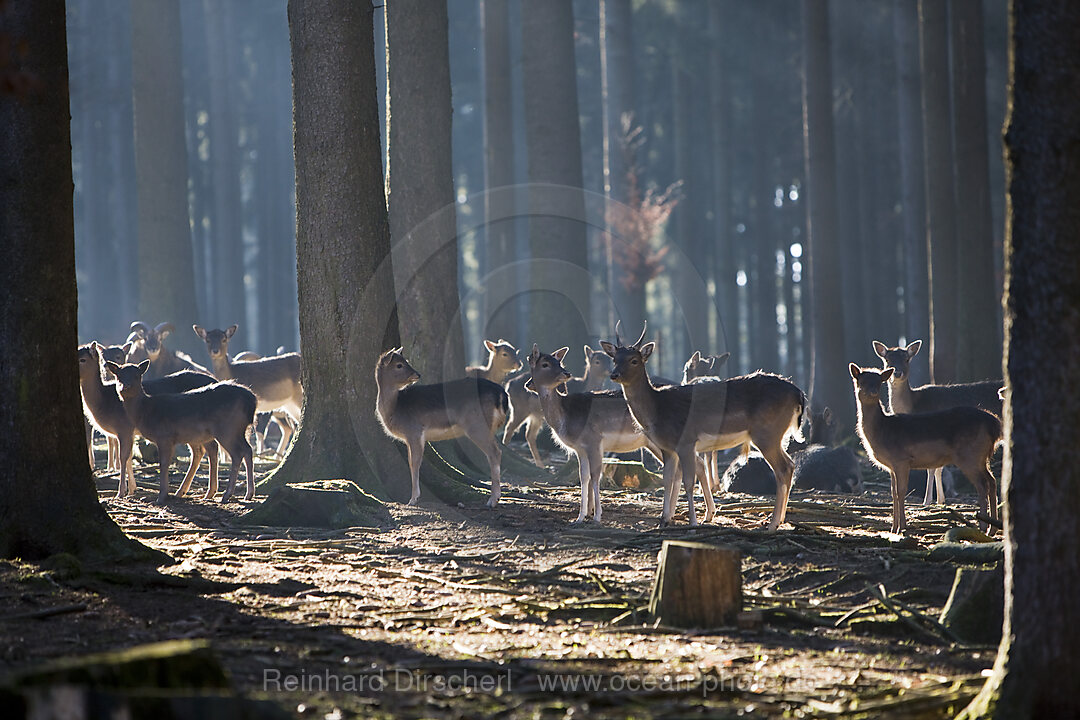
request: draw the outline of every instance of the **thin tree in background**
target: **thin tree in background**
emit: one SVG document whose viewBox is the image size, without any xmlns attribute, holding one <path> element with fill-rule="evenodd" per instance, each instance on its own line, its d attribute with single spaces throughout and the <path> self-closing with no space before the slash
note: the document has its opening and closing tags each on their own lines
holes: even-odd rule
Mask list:
<svg viewBox="0 0 1080 720">
<path fill-rule="evenodd" d="M 393 0 L 384 7 L 387 62 L 387 167 L 386 194 L 394 256 L 395 280 L 401 320 L 401 339 L 410 362 L 429 383 L 461 376 L 465 366 L 458 288 L 458 248 L 451 148 L 451 96 L 446 3 L 432 4 L 423 0 Z"/>
<path fill-rule="evenodd" d="M 919 70 L 918 6 L 910 0 L 895 0 L 893 9 L 896 61 L 901 183 L 900 194 L 903 230 L 905 334 L 908 342 L 929 337 L 928 278 L 926 231 L 921 90 Z M 925 363 L 914 363 L 911 368 L 911 384 L 916 387 L 929 381 Z"/>
<path fill-rule="evenodd" d="M 347 478 L 373 494 L 386 499 L 392 486 L 398 498 L 408 495 L 408 474 L 400 453 L 383 431 L 375 415 L 376 391 L 373 369 L 382 350 L 399 345 L 387 212 L 384 200 L 373 50 L 373 9 L 370 4 L 339 0 L 291 0 L 288 9 L 293 71 L 294 142 L 297 200 L 297 261 L 304 402 L 303 421 L 286 460 L 263 484 L 270 486 L 312 479 Z M 401 486 L 389 484 L 400 477 Z"/>
<path fill-rule="evenodd" d="M 188 210 L 188 178 L 184 123 L 180 36 L 180 16 L 178 0 L 140 0 L 132 3 L 132 40 L 135 153 L 137 193 L 139 292 L 139 319 L 154 324 L 168 320 L 181 330 L 198 321 L 195 291 L 194 265 Z M 170 338 L 170 345 L 197 355 L 205 355 L 205 349 L 194 333 L 179 331 Z M 243 268 L 233 268 L 233 282 L 243 283 Z"/>
<path fill-rule="evenodd" d="M 483 135 L 485 186 L 486 289 L 488 298 L 509 298 L 516 289 L 516 273 L 508 267 L 516 258 L 516 238 L 514 224 L 514 152 L 508 0 L 481 0 L 483 31 L 484 114 Z M 510 338 L 516 345 L 522 344 L 525 338 L 521 331 L 516 301 L 497 307 L 488 304 L 485 311 L 486 328 L 482 330 L 488 338 Z"/>
<path fill-rule="evenodd" d="M 929 271 L 930 324 L 929 353 L 931 380 L 936 383 L 954 382 L 957 378 L 956 364 L 958 337 L 956 298 L 957 263 L 953 174 L 953 147 L 950 104 L 947 11 L 947 4 L 938 0 L 919 0 L 920 57 L 924 138 L 924 155 Z"/>
<path fill-rule="evenodd" d="M 17 64 L 0 66 L 0 237 L 4 238 L 5 261 L 0 269 L 0 395 L 0 418 L 4 418 L 0 453 L 0 557 L 36 560 L 63 551 L 101 562 L 159 556 L 125 536 L 106 513 L 99 500 L 87 459 L 75 354 L 77 310 L 74 243 L 72 166 L 65 6 L 61 0 L 9 3 L 4 9 L 0 46 L 22 48 Z"/>
<path fill-rule="evenodd" d="M 844 330 L 841 298 L 840 249 L 837 240 L 837 214 L 835 141 L 833 133 L 831 65 L 827 0 L 804 0 L 802 5 L 804 53 L 803 117 L 808 218 L 807 233 L 813 340 L 812 381 L 812 399 L 815 407 L 829 407 L 842 425 L 849 428 L 854 426 L 854 409 L 849 399 L 850 389 L 844 375 Z"/>
<path fill-rule="evenodd" d="M 543 348 L 580 347 L 589 341 L 587 326 L 590 318 L 590 307 L 584 200 L 574 47 L 574 26 L 571 0 L 521 3 L 522 60 L 529 191 L 529 240 L 532 260 L 550 260 L 554 263 L 534 262 L 530 268 L 532 273 L 528 335 Z"/>
<path fill-rule="evenodd" d="M 994 270 L 994 254 L 987 137 L 986 63 L 983 35 L 982 0 L 949 0 L 950 43 L 952 52 L 953 101 L 955 153 L 956 241 L 956 285 L 957 329 L 964 339 L 956 347 L 957 380 L 970 381 L 1000 377 L 1001 334 L 1000 307 Z"/>
<path fill-rule="evenodd" d="M 995 669 L 983 690 L 961 716 L 971 719 L 991 717 L 1012 720 L 1080 717 L 1080 696 L 1070 679 L 1080 674 L 1080 568 L 1076 551 L 1080 498 L 1076 469 L 1080 463 L 1080 444 L 1075 443 L 1080 411 L 1080 242 L 1080 106 L 1080 4 L 1043 0 L 1015 0 L 1011 5 L 1010 108 L 1005 139 L 1007 199 L 1006 219 L 1005 370 L 1008 386 L 1004 415 L 1006 453 L 1003 473 L 1005 573 L 1005 621 Z"/>
<path fill-rule="evenodd" d="M 622 131 L 619 141 L 622 158 L 620 166 L 625 168 L 624 184 L 626 195 L 625 202 L 609 205 L 606 220 L 609 230 L 604 236 L 608 251 L 615 264 L 614 280 L 622 291 L 623 303 L 619 308 L 620 317 L 625 327 L 641 327 L 646 317 L 646 285 L 665 270 L 664 259 L 670 249 L 661 234 L 680 199 L 681 182 L 674 183 L 662 191 L 652 187 L 642 190 L 642 169 L 637 158 L 644 141 L 643 128 L 633 125 L 631 114 L 622 118 Z"/>
</svg>

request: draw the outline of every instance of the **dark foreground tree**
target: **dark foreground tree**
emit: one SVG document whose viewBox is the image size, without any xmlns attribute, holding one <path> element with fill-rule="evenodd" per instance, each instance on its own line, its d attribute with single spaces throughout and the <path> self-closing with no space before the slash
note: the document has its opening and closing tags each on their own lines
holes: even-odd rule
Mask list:
<svg viewBox="0 0 1080 720">
<path fill-rule="evenodd" d="M 374 414 L 376 399 L 374 376 L 375 362 L 383 349 L 398 345 L 389 232 L 383 187 L 375 77 L 371 4 L 342 0 L 292 0 L 288 7 L 293 73 L 294 151 L 296 174 L 298 291 L 303 385 L 305 392 L 303 421 L 288 458 L 263 484 L 274 486 L 286 482 L 345 477 L 376 496 L 388 498 L 391 478 L 401 477 L 403 485 L 394 488 L 396 497 L 408 496 L 408 470 L 391 440 L 384 434 Z"/>
<path fill-rule="evenodd" d="M 1080 446 L 1074 441 L 1080 418 L 1080 243 L 1080 205 L 1075 201 L 1080 191 L 1080 43 L 1080 4 L 1041 0 L 1014 0 L 1011 6 L 1012 60 L 1006 154 L 1007 190 L 1005 368 L 1010 390 L 1005 409 L 1006 453 L 1003 482 L 1005 541 L 1005 623 L 994 674 L 965 716 L 1015 719 L 1080 717 L 1080 694 L 1069 680 L 1080 673 L 1080 567 L 1076 542 L 1080 512 Z"/>
<path fill-rule="evenodd" d="M 4 238 L 5 261 L 0 272 L 0 419 L 0 557 L 41 558 L 56 552 L 74 553 L 96 559 L 151 557 L 153 553 L 124 535 L 100 506 L 87 462 L 76 362 L 76 293 L 67 54 L 64 1 L 36 0 L 7 4 L 3 18 L 7 38 L 24 44 L 28 52 L 21 58 L 28 91 L 19 98 L 0 91 L 0 237 Z"/>
<path fill-rule="evenodd" d="M 451 96 L 447 8 L 445 3 L 430 4 L 427 0 L 395 0 L 385 5 L 387 68 L 387 127 L 388 149 L 386 192 L 400 315 L 404 321 L 399 327 L 407 358 L 428 383 L 462 376 L 465 364 L 458 287 L 458 249 L 451 147 Z"/>
</svg>

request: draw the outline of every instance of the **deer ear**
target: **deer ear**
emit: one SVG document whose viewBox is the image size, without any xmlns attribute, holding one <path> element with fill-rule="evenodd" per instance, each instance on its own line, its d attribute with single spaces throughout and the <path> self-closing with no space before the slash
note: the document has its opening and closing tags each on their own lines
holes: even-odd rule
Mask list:
<svg viewBox="0 0 1080 720">
<path fill-rule="evenodd" d="M 882 373 L 882 379 L 884 383 L 890 380 L 894 373 L 894 368 L 886 368 Z"/>
<path fill-rule="evenodd" d="M 833 417 L 831 409 L 827 406 L 823 411 L 822 416 L 823 420 L 827 423 L 831 422 Z"/>
<path fill-rule="evenodd" d="M 907 346 L 907 351 L 909 359 L 914 357 L 919 351 L 921 347 L 922 341 L 920 340 L 916 340 Z"/>
<path fill-rule="evenodd" d="M 206 330 L 196 324 L 193 324 L 193 330 L 201 339 L 205 340 L 207 335 Z"/>
<path fill-rule="evenodd" d="M 653 352 L 655 348 L 655 342 L 650 342 L 642 346 L 640 350 L 642 357 L 643 361 L 648 361 Z"/>
<path fill-rule="evenodd" d="M 858 379 L 861 372 L 859 366 L 854 363 L 849 363 L 849 371 L 853 379 Z"/>
<path fill-rule="evenodd" d="M 569 347 L 565 346 L 553 352 L 553 356 L 561 363 L 563 359 L 569 351 Z"/>
<path fill-rule="evenodd" d="M 232 338 L 234 334 L 238 328 L 238 324 L 234 324 L 225 330 L 225 335 L 227 339 Z"/>
<path fill-rule="evenodd" d="M 532 378 L 530 378 L 524 383 L 523 388 L 530 393 L 537 394 L 534 387 Z"/>
<path fill-rule="evenodd" d="M 121 349 L 125 356 L 125 357 L 130 353 L 134 343 L 130 341 L 122 345 Z"/>
<path fill-rule="evenodd" d="M 583 346 L 586 361 L 590 360 L 595 351 L 588 345 Z"/>
<path fill-rule="evenodd" d="M 484 345 L 488 351 L 494 351 L 497 343 L 484 339 Z"/>
<path fill-rule="evenodd" d="M 730 357 L 731 353 L 729 352 L 726 352 L 714 357 L 714 367 L 718 367 L 727 361 Z"/>
<path fill-rule="evenodd" d="M 535 364 L 539 357 L 540 353 L 538 346 L 535 342 L 528 357 L 530 364 Z"/>
<path fill-rule="evenodd" d="M 700 351 L 695 350 L 695 351 L 689 360 L 693 363 L 697 363 L 701 361 L 702 357 Z"/>
<path fill-rule="evenodd" d="M 111 372 L 115 375 L 119 371 L 120 367 L 118 364 L 111 361 L 105 361 L 105 367 Z"/>
<path fill-rule="evenodd" d="M 885 344 L 874 339 L 873 343 L 873 348 L 876 354 L 884 360 L 886 354 L 887 348 Z"/>
<path fill-rule="evenodd" d="M 613 358 L 615 354 L 616 350 L 615 346 L 611 343 L 606 341 L 601 341 L 600 343 L 601 347 L 605 353 L 609 356 Z"/>
<path fill-rule="evenodd" d="M 150 360 L 148 359 L 141 362 L 137 367 L 139 368 L 140 374 L 145 374 L 150 366 Z"/>
</svg>

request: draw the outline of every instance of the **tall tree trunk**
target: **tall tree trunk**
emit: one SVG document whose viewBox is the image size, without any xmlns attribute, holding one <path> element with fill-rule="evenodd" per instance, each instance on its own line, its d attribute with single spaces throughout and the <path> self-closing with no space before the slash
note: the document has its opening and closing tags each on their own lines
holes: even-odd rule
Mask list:
<svg viewBox="0 0 1080 720">
<path fill-rule="evenodd" d="M 753 204 L 750 223 L 754 257 L 754 271 L 750 288 L 754 298 L 753 366 L 775 372 L 779 366 L 777 316 L 776 239 L 772 222 L 773 196 L 770 168 L 772 154 L 775 113 L 772 104 L 775 96 L 768 92 L 769 85 L 764 72 L 775 37 L 765 8 L 758 8 L 756 23 L 759 40 L 755 48 L 752 99 L 756 151 L 753 155 L 750 192 Z"/>
<path fill-rule="evenodd" d="M 629 202 L 627 155 L 623 147 L 624 137 L 623 122 L 625 117 L 632 117 L 635 105 L 635 85 L 632 26 L 632 8 L 630 0 L 600 0 L 600 33 L 603 115 L 604 192 L 612 208 L 605 213 L 610 217 Z M 616 320 L 621 318 L 627 328 L 641 327 L 645 319 L 645 287 L 626 288 L 617 258 L 624 248 L 619 237 L 610 237 L 605 246 L 605 261 L 606 283 L 612 305 L 608 326 L 613 328 Z"/>
<path fill-rule="evenodd" d="M 841 301 L 840 252 L 837 242 L 836 166 L 832 108 L 832 81 L 827 0 L 803 0 L 804 77 L 803 96 L 804 138 L 808 212 L 807 233 L 813 341 L 812 398 L 815 407 L 830 407 L 840 423 L 846 427 L 854 427 L 854 412 L 849 398 L 850 390 L 844 379 L 844 340 L 843 309 Z"/>
<path fill-rule="evenodd" d="M 956 238 L 954 217 L 955 209 L 953 182 L 953 146 L 950 116 L 947 5 L 939 0 L 919 0 L 920 56 L 923 107 L 925 186 L 927 209 L 927 236 L 929 265 L 930 335 L 929 361 L 932 382 L 947 383 L 956 381 L 956 359 L 958 336 L 956 297 Z"/>
<path fill-rule="evenodd" d="M 4 440 L 0 446 L 0 557 L 36 560 L 57 552 L 75 553 L 97 562 L 123 557 L 158 556 L 125 536 L 102 509 L 88 466 L 75 356 L 77 319 L 69 92 L 64 2 L 58 0 L 12 3 L 4 10 L 4 31 L 15 45 L 27 48 L 16 68 L 32 74 L 36 84 L 22 98 L 0 95 L 0 233 L 4 240 L 5 261 L 0 269 L 0 429 Z"/>
<path fill-rule="evenodd" d="M 340 0 L 291 0 L 288 7 L 293 70 L 294 150 L 297 197 L 297 260 L 304 401 L 303 420 L 288 457 L 263 484 L 270 486 L 305 480 L 346 477 L 378 497 L 407 497 L 409 473 L 400 453 L 383 431 L 375 415 L 376 393 L 373 369 L 382 350 L 399 344 L 388 224 L 383 189 L 373 48 L 373 9 L 369 4 Z"/>
<path fill-rule="evenodd" d="M 963 717 L 1016 719 L 1080 717 L 1080 694 L 1068 679 L 1080 675 L 1080 573 L 1075 544 L 1080 507 L 1080 484 L 1076 480 L 1080 449 L 1075 439 L 1080 416 L 1080 268 L 1080 203 L 1080 84 L 1080 4 L 1040 0 L 1012 0 L 1011 9 L 1010 113 L 1005 141 L 1007 177 L 1005 371 L 1009 387 L 1004 411 L 1006 450 L 1003 477 L 1005 552 L 1005 622 L 996 665 L 986 686 Z"/>
<path fill-rule="evenodd" d="M 451 151 L 451 108 L 447 11 L 445 3 L 432 4 L 423 0 L 391 0 L 384 8 L 388 72 L 387 109 L 388 153 L 386 191 L 403 344 L 410 361 L 428 383 L 463 376 L 465 364 L 458 286 L 458 245 Z"/>
<path fill-rule="evenodd" d="M 714 232 L 712 237 L 715 244 L 713 276 L 717 285 L 719 305 L 717 352 L 730 351 L 734 354 L 728 363 L 733 368 L 738 367 L 739 325 L 738 288 L 736 281 L 735 239 L 733 233 L 731 186 L 732 173 L 730 93 L 729 72 L 724 51 L 727 34 L 722 12 L 731 8 L 715 0 L 708 5 L 710 83 L 709 88 L 711 110 L 710 114 L 712 139 Z"/>
<path fill-rule="evenodd" d="M 585 217 L 574 47 L 574 27 L 571 0 L 551 0 L 547 2 L 524 2 L 521 9 L 522 56 L 529 191 L 529 240 L 531 249 L 529 310 L 530 336 L 541 348 L 580 347 L 589 340 L 590 309 Z"/>
<path fill-rule="evenodd" d="M 239 328 L 232 341 L 234 348 L 248 348 L 254 332 L 250 332 L 246 310 L 245 269 L 241 210 L 239 141 L 235 66 L 233 45 L 238 41 L 232 4 L 214 0 L 204 0 L 204 30 L 206 34 L 209 99 L 209 151 L 211 206 L 209 241 L 211 256 L 210 280 L 214 302 L 203 309 L 203 323 L 223 328 L 237 322 Z"/>
<path fill-rule="evenodd" d="M 909 0 L 895 0 L 893 8 L 899 115 L 899 151 L 901 175 L 901 203 L 903 228 L 905 333 L 907 342 L 929 338 L 928 277 L 926 231 L 926 206 L 921 103 L 921 86 L 919 74 L 918 17 L 917 5 Z M 924 363 L 915 363 L 911 369 L 911 385 L 916 386 L 924 384 L 930 379 Z M 887 343 L 891 345 L 896 341 L 890 338 Z"/>
<path fill-rule="evenodd" d="M 194 267 L 187 201 L 187 160 L 184 129 L 183 87 L 181 71 L 180 20 L 178 0 L 136 0 L 132 5 L 133 70 L 138 221 L 139 278 L 139 319 L 152 324 L 169 320 L 177 329 L 168 344 L 194 354 L 206 354 L 194 333 L 186 331 L 198 320 L 195 293 Z M 237 268 L 234 275 L 236 282 L 243 282 L 242 270 Z"/>
<path fill-rule="evenodd" d="M 508 339 L 518 347 L 526 341 L 520 325 L 520 304 L 515 295 L 520 285 L 519 274 L 511 264 L 516 258 L 514 175 L 513 104 L 512 95 L 508 0 L 481 0 L 484 50 L 484 134 L 485 190 L 484 201 L 486 248 L 486 305 L 483 330 L 486 337 Z"/>
<path fill-rule="evenodd" d="M 949 21 L 952 53 L 955 156 L 956 236 L 956 259 L 957 327 L 963 338 L 956 348 L 957 376 L 959 380 L 970 381 L 1000 377 L 1001 334 L 1000 305 L 996 290 L 987 137 L 986 67 L 981 0 L 949 0 Z"/>
</svg>

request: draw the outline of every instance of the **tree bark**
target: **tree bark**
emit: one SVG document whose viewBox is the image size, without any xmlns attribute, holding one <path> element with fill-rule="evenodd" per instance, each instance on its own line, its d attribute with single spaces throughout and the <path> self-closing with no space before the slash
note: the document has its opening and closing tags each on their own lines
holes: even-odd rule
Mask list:
<svg viewBox="0 0 1080 720">
<path fill-rule="evenodd" d="M 955 284 L 958 332 L 962 332 L 963 340 L 956 347 L 957 380 L 974 381 L 1000 377 L 1001 334 L 1000 303 L 996 289 L 987 137 L 986 65 L 981 0 L 951 0 L 949 4 L 949 21 L 952 53 L 954 117 L 957 275 Z"/>
<path fill-rule="evenodd" d="M 1080 695 L 1068 679 L 1080 674 L 1080 603 L 1080 573 L 1075 546 L 1080 505 L 1080 483 L 1075 482 L 1080 450 L 1075 438 L 1080 414 L 1080 270 L 1080 203 L 1080 84 L 1080 5 L 1046 0 L 1013 0 L 1010 6 L 1011 24 L 1010 112 L 1005 140 L 1007 177 L 1005 369 L 1009 390 L 1003 411 L 1006 448 L 1003 476 L 1006 601 L 1003 635 L 994 671 L 986 687 L 964 713 L 968 718 L 1059 718 L 1080 716 Z"/>
<path fill-rule="evenodd" d="M 803 108 L 807 206 L 808 210 L 807 233 L 810 284 L 808 291 L 812 308 L 813 355 L 812 368 L 812 396 L 814 407 L 830 407 L 840 423 L 847 427 L 854 427 L 854 409 L 850 400 L 850 390 L 841 371 L 844 363 L 844 330 L 841 297 L 840 250 L 837 243 L 836 166 L 832 108 L 832 87 L 827 0 L 803 0 L 804 63 Z"/>
<path fill-rule="evenodd" d="M 918 15 L 917 6 L 909 0 L 895 0 L 893 11 L 896 61 L 901 181 L 900 196 L 903 226 L 905 334 L 908 343 L 929 337 L 928 276 L 926 233 L 925 174 L 923 158 L 923 135 L 921 105 L 921 86 L 919 74 Z M 925 384 L 930 379 L 924 363 L 915 363 L 911 369 L 910 381 L 913 386 Z"/>
<path fill-rule="evenodd" d="M 463 376 L 465 364 L 458 286 L 458 245 L 451 151 L 451 97 L 446 3 L 432 4 L 423 0 L 392 0 L 385 5 L 387 69 L 387 136 L 388 144 L 386 194 L 394 259 L 395 283 L 402 322 L 400 329 L 407 357 L 428 383 Z"/>
<path fill-rule="evenodd" d="M 529 191 L 529 235 L 532 260 L 549 260 L 531 265 L 529 334 L 541 348 L 580 347 L 589 341 L 590 303 L 584 202 L 574 46 L 574 27 L 571 0 L 551 0 L 547 2 L 524 2 L 521 9 L 522 56 Z"/>
<path fill-rule="evenodd" d="M 160 557 L 124 535 L 102 509 L 86 460 L 86 446 L 75 358 L 77 309 L 67 49 L 64 3 L 60 0 L 39 0 L 8 5 L 4 13 L 4 30 L 14 42 L 25 41 L 26 53 L 18 59 L 21 69 L 31 72 L 36 85 L 23 97 L 0 96 L 0 237 L 4 238 L 5 261 L 0 269 L 0 417 L 2 438 L 0 456 L 0 557 L 33 560 L 64 551 L 95 560 Z"/>
<path fill-rule="evenodd" d="M 198 320 L 195 293 L 194 266 L 187 199 L 188 174 L 184 127 L 183 84 L 181 72 L 180 17 L 178 0 L 138 0 L 132 2 L 133 82 L 139 266 L 139 319 L 153 325 L 165 321 L 172 322 L 178 330 L 169 340 L 170 346 L 197 356 L 206 354 L 202 344 L 193 333 L 183 331 Z M 234 272 L 235 282 L 243 283 L 242 268 Z"/>
<path fill-rule="evenodd" d="M 481 0 L 484 50 L 484 126 L 485 197 L 484 202 L 486 249 L 486 294 L 483 332 L 489 339 L 505 338 L 520 348 L 526 339 L 521 327 L 519 302 L 504 300 L 514 296 L 519 285 L 516 270 L 511 267 L 517 255 L 514 213 L 514 154 L 509 15 L 508 0 Z"/>
<path fill-rule="evenodd" d="M 288 7 L 293 70 L 294 146 L 297 212 L 297 258 L 302 375 L 305 398 L 302 423 L 288 457 L 263 484 L 266 488 L 295 481 L 346 478 L 378 497 L 408 497 L 408 470 L 398 449 L 383 431 L 375 416 L 376 392 L 373 369 L 382 350 L 400 344 L 395 309 L 389 232 L 383 188 L 373 49 L 372 6 L 341 0 L 291 0 Z"/>
<path fill-rule="evenodd" d="M 946 3 L 936 0 L 919 0 L 920 56 L 923 108 L 925 184 L 927 212 L 927 234 L 929 269 L 930 326 L 929 353 L 931 379 L 935 384 L 956 382 L 956 357 L 958 338 L 956 307 L 956 237 L 954 217 L 953 161 L 954 153 L 950 116 L 948 39 Z"/>
</svg>

